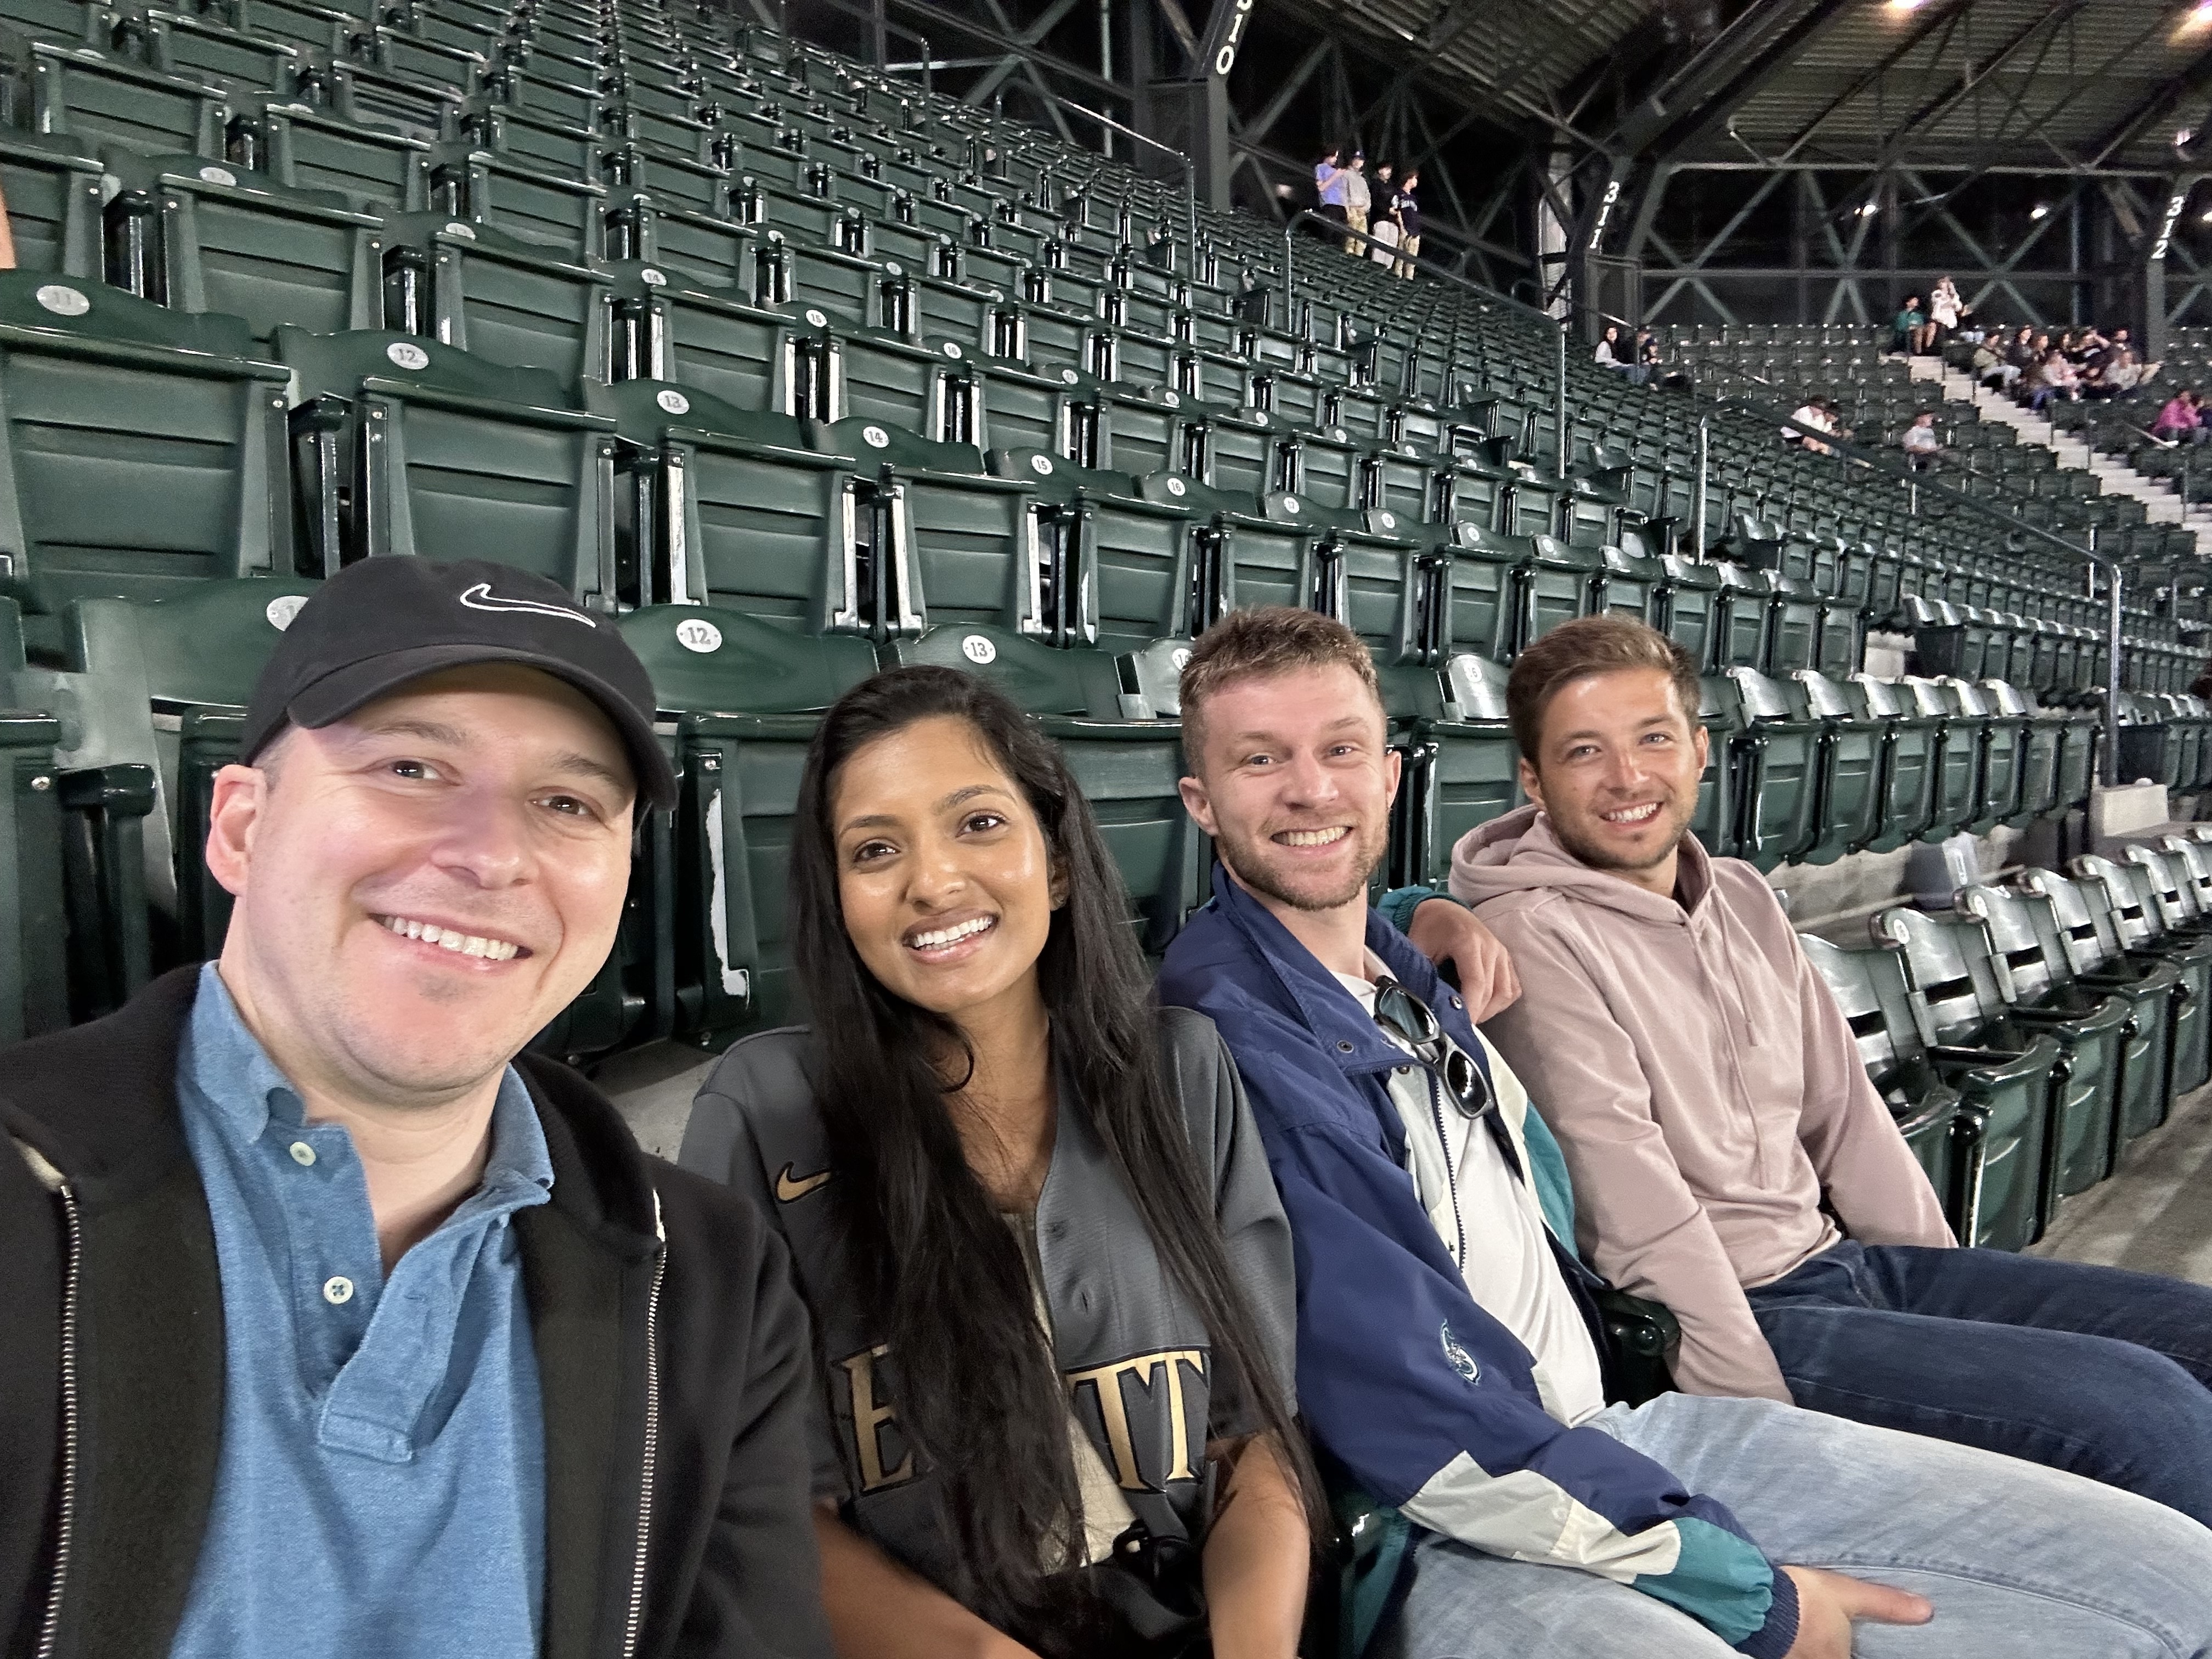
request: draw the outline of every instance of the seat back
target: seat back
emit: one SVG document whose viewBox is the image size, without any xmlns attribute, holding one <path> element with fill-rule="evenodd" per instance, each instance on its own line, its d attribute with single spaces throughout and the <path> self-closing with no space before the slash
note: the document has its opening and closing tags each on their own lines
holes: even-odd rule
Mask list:
<svg viewBox="0 0 2212 1659">
<path fill-rule="evenodd" d="M 283 466 L 283 369 L 257 357 L 246 324 L 234 316 L 190 316 L 101 284 L 29 271 L 0 272 L 0 410 L 4 410 L 5 471 L 0 471 L 0 555 L 7 556 L 13 589 L 33 609 L 53 613 L 80 595 L 158 597 L 198 580 L 290 568 L 292 522 Z"/>
<path fill-rule="evenodd" d="M 358 556 L 491 557 L 556 580 L 589 608 L 613 609 L 618 590 L 612 520 L 616 422 L 586 408 L 576 384 L 552 373 L 495 365 L 436 343 L 379 331 L 323 337 L 286 327 L 274 337 L 277 356 L 291 368 L 304 406 L 295 416 L 295 450 L 319 567 L 326 572 Z"/>
<path fill-rule="evenodd" d="M 2008 1005 L 2000 986 L 1987 938 L 1976 922 L 1969 919 L 1941 917 L 1908 908 L 1893 907 L 1876 913 L 1869 923 L 1875 941 L 1901 954 L 1908 991 L 1923 1016 L 1922 1025 L 1933 1042 L 1966 1046 L 1980 1045 L 1989 1025 L 2003 1018 Z"/>
</svg>

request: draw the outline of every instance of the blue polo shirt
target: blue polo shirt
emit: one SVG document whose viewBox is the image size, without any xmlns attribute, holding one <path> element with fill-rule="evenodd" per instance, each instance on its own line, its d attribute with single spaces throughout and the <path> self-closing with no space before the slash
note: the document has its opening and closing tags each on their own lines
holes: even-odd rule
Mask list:
<svg viewBox="0 0 2212 1659">
<path fill-rule="evenodd" d="M 219 1261 L 225 1334 L 225 1389 L 215 1501 L 172 1659 L 536 1659 L 543 1623 L 544 1480 L 542 1406 L 514 1213 L 547 1200 L 553 1177 L 544 1136 L 525 1085 L 510 1066 L 495 1099 L 489 1158 L 478 1189 L 384 1275 L 363 1169 L 345 1127 L 305 1123 L 301 1101 L 244 1024 L 213 963 L 206 964 L 180 1048 L 176 1080 L 185 1134 L 208 1200 Z"/>
</svg>

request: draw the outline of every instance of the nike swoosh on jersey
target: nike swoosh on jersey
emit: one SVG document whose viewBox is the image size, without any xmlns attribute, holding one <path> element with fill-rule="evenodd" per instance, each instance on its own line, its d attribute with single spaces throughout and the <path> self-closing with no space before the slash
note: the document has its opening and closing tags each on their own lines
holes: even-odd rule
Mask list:
<svg viewBox="0 0 2212 1659">
<path fill-rule="evenodd" d="M 793 1202 L 820 1188 L 830 1179 L 831 1171 L 826 1170 L 804 1178 L 794 1178 L 793 1164 L 787 1163 L 776 1177 L 775 1192 L 778 1200 L 786 1203 Z"/>
</svg>

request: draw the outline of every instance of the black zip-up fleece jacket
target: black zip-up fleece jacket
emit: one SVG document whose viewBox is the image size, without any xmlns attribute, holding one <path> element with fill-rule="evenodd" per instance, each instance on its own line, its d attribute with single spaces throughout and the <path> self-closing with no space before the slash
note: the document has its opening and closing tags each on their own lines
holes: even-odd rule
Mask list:
<svg viewBox="0 0 2212 1659">
<path fill-rule="evenodd" d="M 545 1419 L 546 1546 L 543 1659 L 829 1659 L 809 1498 L 811 1340 L 783 1245 L 743 1197 L 641 1153 L 607 1099 L 567 1066 L 526 1054 L 516 1061 L 539 1111 L 556 1176 L 549 1203 L 516 1213 Z M 195 969 L 168 974 L 112 1017 L 0 1050 L 0 1650 L 9 1659 L 167 1659 L 195 1571 L 216 1477 L 224 1377 L 222 1307 L 211 1219 L 184 1136 L 173 1085 L 179 1040 L 195 994 Z"/>
</svg>

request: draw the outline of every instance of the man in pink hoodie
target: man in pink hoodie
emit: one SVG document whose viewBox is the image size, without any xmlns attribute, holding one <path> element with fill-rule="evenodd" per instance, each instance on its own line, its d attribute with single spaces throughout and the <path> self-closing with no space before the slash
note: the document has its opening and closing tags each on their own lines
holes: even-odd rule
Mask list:
<svg viewBox="0 0 2212 1659">
<path fill-rule="evenodd" d="M 1711 857 L 1688 830 L 1707 757 L 1694 665 L 1674 642 L 1635 621 L 1607 616 L 1564 624 L 1516 658 L 1506 695 L 1530 805 L 1468 833 L 1455 850 L 1451 889 L 1509 948 L 1524 994 L 1485 1028 L 1543 1109 L 1583 1201 L 1577 1231 L 1592 1266 L 1622 1289 L 1666 1303 L 1683 1327 L 1674 1380 L 1689 1393 L 1763 1396 L 2030 1458 L 2141 1492 L 2206 1521 L 2212 1506 L 2212 1290 L 2148 1275 L 1957 1247 L 1932 1189 L 1862 1066 L 1850 1028 L 1807 959 L 1770 886 L 1749 864 Z"/>
</svg>

